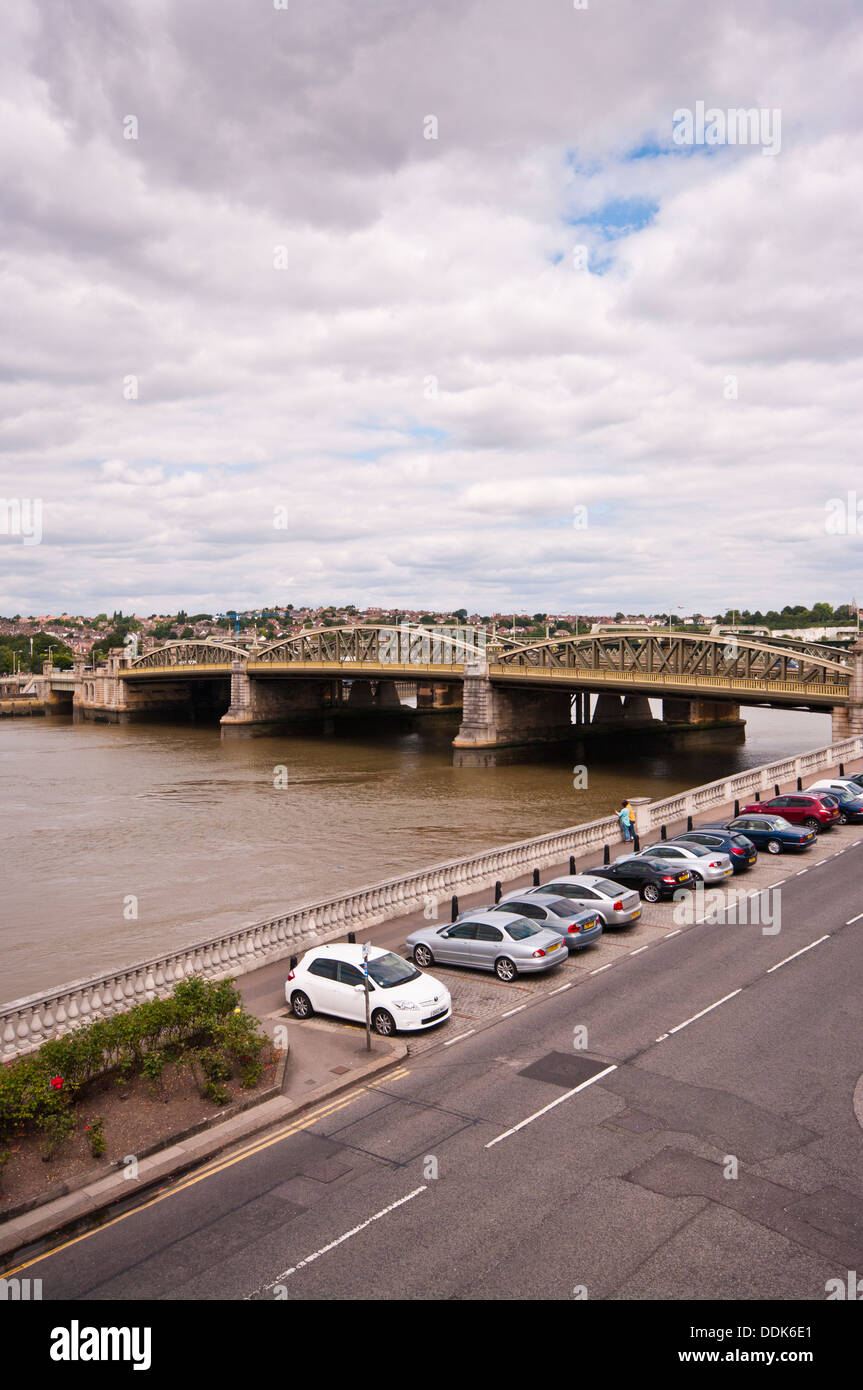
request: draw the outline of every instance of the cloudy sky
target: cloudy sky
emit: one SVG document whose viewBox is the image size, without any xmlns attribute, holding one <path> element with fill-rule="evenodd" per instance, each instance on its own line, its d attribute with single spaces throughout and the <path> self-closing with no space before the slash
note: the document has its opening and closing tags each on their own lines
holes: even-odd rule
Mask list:
<svg viewBox="0 0 863 1390">
<path fill-rule="evenodd" d="M 398 0 L 13 0 L 5 6 L 0 105 L 2 253 L 0 612 L 199 611 L 286 601 L 594 612 L 770 606 L 863 596 L 858 560 L 863 542 L 861 323 L 863 17 L 856 0 L 735 0 L 715 6 L 667 0 Z M 14 501 L 41 501 L 41 541 L 16 533 Z M 728 141 L 728 111 L 762 112 L 746 143 Z M 836 498 L 850 513 L 836 535 Z"/>
</svg>

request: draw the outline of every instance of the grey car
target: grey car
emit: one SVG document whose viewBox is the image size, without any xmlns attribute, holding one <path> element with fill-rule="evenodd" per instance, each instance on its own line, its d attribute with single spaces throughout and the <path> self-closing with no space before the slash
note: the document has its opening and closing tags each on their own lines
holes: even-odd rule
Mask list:
<svg viewBox="0 0 863 1390">
<path fill-rule="evenodd" d="M 561 936 L 569 951 L 578 951 L 592 944 L 601 937 L 603 929 L 602 920 L 597 911 L 584 909 L 574 901 L 551 894 L 536 892 L 513 892 L 502 897 L 500 903 L 489 911 L 525 917 L 537 924 L 545 927 Z"/>
<path fill-rule="evenodd" d="M 581 908 L 595 910 L 605 926 L 626 926 L 639 919 L 643 910 L 638 893 L 618 883 L 598 877 L 583 875 L 566 875 L 555 879 L 537 888 L 525 891 L 524 896 L 547 895 L 569 899 Z"/>
<path fill-rule="evenodd" d="M 560 935 L 522 917 L 511 917 L 487 911 L 464 914 L 448 926 L 418 928 L 407 936 L 407 947 L 417 965 L 424 969 L 436 964 L 451 964 L 492 971 L 504 982 L 510 982 L 519 974 L 538 973 L 554 967 L 569 957 Z"/>
<path fill-rule="evenodd" d="M 733 868 L 730 857 L 727 853 L 690 842 L 670 840 L 656 843 L 641 850 L 636 857 L 640 857 L 671 864 L 675 868 L 686 868 L 701 882 L 709 884 L 719 883 L 732 876 Z"/>
</svg>

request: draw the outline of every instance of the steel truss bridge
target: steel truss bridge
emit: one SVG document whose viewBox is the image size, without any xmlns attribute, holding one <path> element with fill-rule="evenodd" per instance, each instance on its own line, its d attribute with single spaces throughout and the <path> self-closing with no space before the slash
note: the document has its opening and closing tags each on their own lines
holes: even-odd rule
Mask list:
<svg viewBox="0 0 863 1390">
<path fill-rule="evenodd" d="M 660 696 L 675 696 L 826 709 L 849 704 L 854 655 L 822 644 L 725 635 L 715 636 L 649 630 L 642 633 L 596 633 L 524 644 L 481 630 L 382 625 L 308 630 L 265 646 L 242 647 L 226 641 L 176 641 L 148 651 L 117 671 L 124 681 L 226 677 L 239 668 L 255 679 L 299 678 L 459 681 L 473 677 L 489 678 L 495 685 L 556 687 Z"/>
</svg>

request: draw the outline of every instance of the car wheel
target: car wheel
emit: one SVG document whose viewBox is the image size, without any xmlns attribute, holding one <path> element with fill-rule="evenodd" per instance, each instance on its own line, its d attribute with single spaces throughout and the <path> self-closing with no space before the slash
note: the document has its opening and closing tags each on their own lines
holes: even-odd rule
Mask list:
<svg viewBox="0 0 863 1390">
<path fill-rule="evenodd" d="M 783 850 L 782 843 L 774 839 L 770 839 L 767 843 L 766 847 L 769 853 L 774 855 L 781 854 Z"/>
<path fill-rule="evenodd" d="M 298 1019 L 306 1019 L 314 1012 L 310 1001 L 307 995 L 301 991 L 295 991 L 291 997 L 291 1006 L 294 1016 Z"/>
<path fill-rule="evenodd" d="M 809 817 L 804 820 L 803 824 L 807 829 L 819 830 L 819 823 L 817 819 L 813 817 Z"/>
<path fill-rule="evenodd" d="M 517 971 L 515 965 L 509 958 L 501 957 L 495 963 L 495 972 L 499 979 L 504 982 L 510 982 L 516 977 Z"/>
<path fill-rule="evenodd" d="M 651 903 L 657 903 L 661 897 L 659 888 L 655 883 L 646 883 L 641 890 L 641 895 L 644 900 Z"/>
<path fill-rule="evenodd" d="M 385 1009 L 376 1009 L 372 1015 L 371 1022 L 375 1030 L 379 1035 L 386 1036 L 391 1036 L 395 1031 L 395 1024 L 391 1015 Z"/>
<path fill-rule="evenodd" d="M 417 966 L 424 968 L 430 967 L 434 962 L 434 958 L 432 952 L 427 946 L 420 944 L 415 947 L 413 953 L 413 958 Z"/>
<path fill-rule="evenodd" d="M 840 823 L 846 826 L 849 822 L 849 818 L 846 812 L 840 812 Z"/>
</svg>

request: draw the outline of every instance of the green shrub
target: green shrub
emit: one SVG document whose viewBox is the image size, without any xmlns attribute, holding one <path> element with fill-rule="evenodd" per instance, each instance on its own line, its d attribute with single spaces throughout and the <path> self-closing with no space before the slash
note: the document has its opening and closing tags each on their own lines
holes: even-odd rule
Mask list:
<svg viewBox="0 0 863 1390">
<path fill-rule="evenodd" d="M 210 1089 L 208 1096 L 223 1105 L 229 1096 L 223 1084 L 237 1067 L 245 1085 L 254 1085 L 260 1074 L 260 1058 L 265 1042 L 256 1019 L 244 1010 L 233 981 L 211 982 L 195 975 L 177 984 L 169 998 L 142 1003 L 120 1014 L 79 1027 L 65 1036 L 48 1040 L 37 1052 L 0 1066 L 0 1141 L 36 1127 L 44 1132 L 51 1152 L 74 1128 L 72 1108 L 96 1077 L 114 1071 L 120 1084 L 141 1072 L 154 1084 L 160 1080 L 165 1062 L 192 1059 L 191 1066 L 203 1094 L 193 1055 L 206 1055 L 213 1060 L 199 1066 Z"/>
<path fill-rule="evenodd" d="M 103 1130 L 103 1120 L 101 1116 L 97 1116 L 87 1124 L 85 1128 L 92 1155 L 96 1157 L 102 1156 L 106 1150 L 106 1142 Z"/>
</svg>

